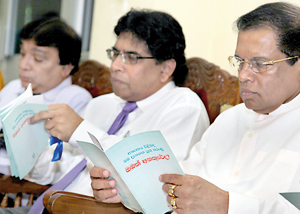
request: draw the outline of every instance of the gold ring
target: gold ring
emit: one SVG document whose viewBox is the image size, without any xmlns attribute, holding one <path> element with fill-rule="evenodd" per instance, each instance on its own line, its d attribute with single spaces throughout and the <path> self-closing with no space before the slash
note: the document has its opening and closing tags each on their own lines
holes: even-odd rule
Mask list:
<svg viewBox="0 0 300 214">
<path fill-rule="evenodd" d="M 178 207 L 176 205 L 176 201 L 175 203 L 176 198 L 174 197 L 173 197 L 170 203 L 172 207 L 172 208 L 177 209 Z"/>
<path fill-rule="evenodd" d="M 176 187 L 178 186 L 176 185 L 170 185 L 168 193 L 169 196 L 174 197 L 175 196 L 174 192 Z"/>
</svg>

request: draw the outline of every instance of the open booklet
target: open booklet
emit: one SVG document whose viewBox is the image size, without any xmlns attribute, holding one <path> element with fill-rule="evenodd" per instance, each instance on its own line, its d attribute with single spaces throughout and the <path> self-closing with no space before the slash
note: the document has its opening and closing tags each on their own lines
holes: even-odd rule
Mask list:
<svg viewBox="0 0 300 214">
<path fill-rule="evenodd" d="M 30 83 L 25 92 L 17 98 L 2 108 L 0 110 L 0 115 L 6 148 L 10 162 L 11 174 L 13 176 L 20 177 L 20 179 L 24 178 L 30 171 L 34 165 L 39 155 L 48 145 L 49 134 L 44 127 L 44 122 L 39 122 L 32 125 L 29 122 L 30 118 L 37 113 L 43 110 L 47 110 L 49 105 L 43 104 L 43 95 L 33 95 L 31 85 Z"/>
<path fill-rule="evenodd" d="M 95 166 L 107 169 L 109 170 L 111 175 L 110 178 L 116 180 L 118 193 L 124 205 L 134 210 L 148 214 L 162 214 L 171 210 L 172 210 L 166 199 L 166 195 L 162 190 L 162 184 L 159 180 L 159 176 L 166 173 L 183 174 L 182 170 L 170 148 L 160 131 L 148 131 L 131 136 L 120 141 L 104 151 L 101 145 L 94 136 L 90 134 L 93 143 L 87 142 L 77 141 L 79 145 L 91 160 Z"/>
</svg>

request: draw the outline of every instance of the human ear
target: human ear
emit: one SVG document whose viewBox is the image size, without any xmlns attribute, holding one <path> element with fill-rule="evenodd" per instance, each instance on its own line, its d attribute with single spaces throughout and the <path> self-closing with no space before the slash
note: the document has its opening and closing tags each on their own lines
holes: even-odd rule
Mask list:
<svg viewBox="0 0 300 214">
<path fill-rule="evenodd" d="M 164 61 L 162 64 L 161 78 L 161 82 L 165 83 L 169 81 L 172 76 L 173 73 L 176 67 L 176 61 L 174 59 L 171 59 Z"/>
<path fill-rule="evenodd" d="M 66 64 L 68 65 L 63 65 L 62 69 L 62 73 L 61 73 L 63 78 L 65 78 L 69 76 L 74 67 L 72 64 Z"/>
</svg>

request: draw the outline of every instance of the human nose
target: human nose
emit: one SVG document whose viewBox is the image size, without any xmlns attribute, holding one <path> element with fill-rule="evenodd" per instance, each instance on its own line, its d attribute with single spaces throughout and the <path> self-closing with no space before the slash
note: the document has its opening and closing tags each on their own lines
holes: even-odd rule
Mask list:
<svg viewBox="0 0 300 214">
<path fill-rule="evenodd" d="M 115 59 L 111 61 L 111 65 L 110 70 L 112 72 L 120 71 L 124 70 L 124 65 L 125 63 L 123 62 L 123 58 L 122 54 L 119 54 L 119 55 L 115 57 Z"/>
<path fill-rule="evenodd" d="M 21 56 L 20 60 L 19 61 L 19 68 L 22 70 L 26 71 L 31 69 L 32 65 L 31 61 L 29 56 Z"/>
<path fill-rule="evenodd" d="M 254 75 L 256 75 L 252 72 L 251 68 L 252 66 L 250 62 L 244 61 L 241 65 L 241 66 L 238 73 L 238 77 L 240 82 L 253 81 L 254 79 Z"/>
</svg>

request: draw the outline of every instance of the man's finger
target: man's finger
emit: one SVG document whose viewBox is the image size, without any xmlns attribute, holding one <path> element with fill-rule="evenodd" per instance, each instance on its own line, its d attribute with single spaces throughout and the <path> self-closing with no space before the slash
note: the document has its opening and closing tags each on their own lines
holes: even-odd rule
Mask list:
<svg viewBox="0 0 300 214">
<path fill-rule="evenodd" d="M 108 178 L 110 174 L 111 173 L 107 170 L 102 168 L 97 167 L 93 167 L 90 171 L 90 177 L 93 178 Z"/>
<path fill-rule="evenodd" d="M 30 124 L 34 124 L 35 123 L 42 120 L 47 120 L 52 118 L 54 116 L 48 111 L 42 111 L 36 114 L 32 117 L 30 119 Z"/>
<path fill-rule="evenodd" d="M 164 175 L 160 175 L 159 180 L 162 182 L 171 184 L 182 185 L 182 175 L 176 174 L 162 174 Z"/>
</svg>

